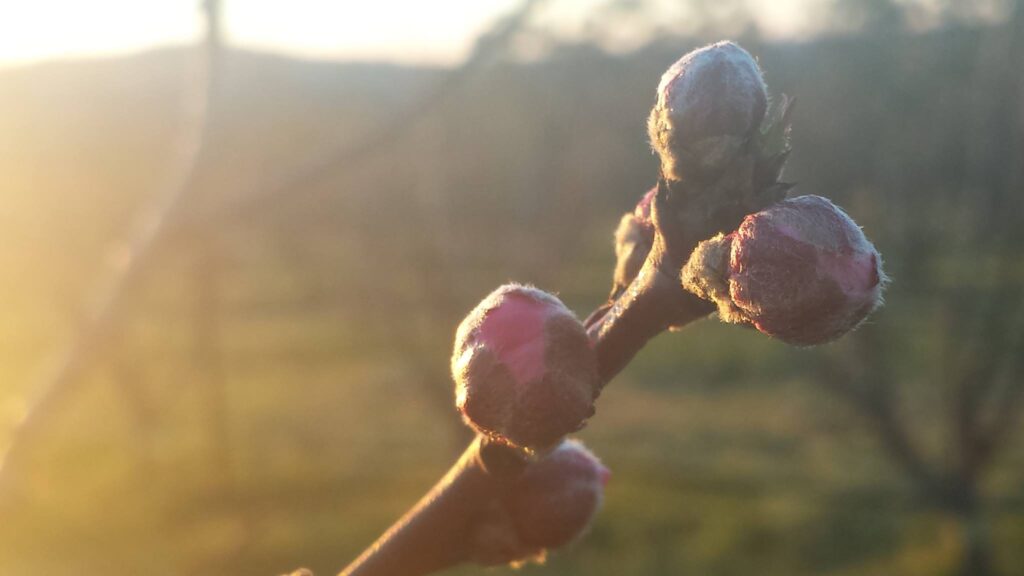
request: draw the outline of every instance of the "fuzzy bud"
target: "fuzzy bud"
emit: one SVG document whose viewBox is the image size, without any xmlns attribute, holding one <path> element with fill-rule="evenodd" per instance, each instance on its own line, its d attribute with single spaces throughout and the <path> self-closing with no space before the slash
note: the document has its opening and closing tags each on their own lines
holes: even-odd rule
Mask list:
<svg viewBox="0 0 1024 576">
<path fill-rule="evenodd" d="M 513 483 L 507 493 L 488 510 L 476 536 L 477 562 L 490 565 L 521 562 L 533 559 L 542 560 L 546 550 L 561 547 L 579 538 L 590 525 L 600 506 L 605 486 L 611 474 L 593 454 L 576 440 L 564 440 L 558 447 L 539 460 L 531 463 Z"/>
<path fill-rule="evenodd" d="M 514 446 L 530 449 L 544 448 L 555 444 L 565 435 L 580 429 L 594 412 L 594 402 L 599 386 L 596 356 L 581 323 L 556 297 L 535 288 L 509 283 L 497 289 L 482 301 L 463 321 L 457 331 L 451 365 L 456 385 L 456 404 L 467 422 L 481 433 Z"/>
<path fill-rule="evenodd" d="M 655 186 L 645 193 L 634 209 L 633 215 L 639 223 L 644 227 L 646 232 L 652 236 L 654 232 L 654 226 L 652 218 L 652 208 L 655 197 L 657 193 L 657 187 Z"/>
<path fill-rule="evenodd" d="M 662 76 L 658 89 L 656 102 L 648 121 L 648 130 L 651 146 L 661 159 L 663 176 L 671 180 L 684 180 L 691 176 L 703 179 L 707 176 L 716 176 L 739 155 L 761 125 L 767 109 L 767 92 L 760 68 L 752 56 L 735 43 L 723 41 L 691 51 L 670 67 Z"/>
<path fill-rule="evenodd" d="M 630 284 L 639 272 L 652 246 L 655 231 L 651 215 L 651 204 L 656 191 L 656 187 L 647 193 L 637 205 L 634 211 L 623 215 L 614 236 L 615 243 L 616 265 L 613 280 L 613 294 L 619 289 L 624 288 Z"/>
<path fill-rule="evenodd" d="M 882 292 L 887 279 L 881 267 L 881 257 L 856 224 L 848 215 L 825 198 L 811 195 L 786 200 L 746 217 L 735 232 L 701 242 L 682 271 L 683 284 L 690 291 L 717 304 L 720 318 L 728 322 L 749 323 L 764 333 L 794 345 L 816 345 L 836 339 L 856 327 L 882 303 Z"/>
</svg>

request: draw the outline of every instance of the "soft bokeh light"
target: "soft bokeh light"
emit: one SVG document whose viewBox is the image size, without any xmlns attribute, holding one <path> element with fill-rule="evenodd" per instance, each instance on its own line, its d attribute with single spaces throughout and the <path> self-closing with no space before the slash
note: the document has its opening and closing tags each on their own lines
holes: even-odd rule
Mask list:
<svg viewBox="0 0 1024 576">
<path fill-rule="evenodd" d="M 145 1 L 115 0 L 76 1 L 72 0 L 5 1 L 0 8 L 0 64 L 16 64 L 52 58 L 113 54 L 170 43 L 181 43 L 193 40 L 199 29 L 195 3 L 178 0 L 149 0 Z"/>
<path fill-rule="evenodd" d="M 475 38 L 490 23 L 516 6 L 516 0 L 442 0 L 427 2 L 414 0 L 344 1 L 305 0 L 229 0 L 224 3 L 225 34 L 236 47 L 283 53 L 307 58 L 403 62 L 410 64 L 450 65 L 463 59 Z M 196 40 L 200 28 L 194 2 L 186 0 L 92 0 L 37 0 L 4 3 L 0 10 L 0 67 L 48 59 L 108 55 Z M 598 26 L 602 45 L 615 50 L 632 50 L 656 32 L 693 33 L 700 20 L 693 9 L 701 3 L 660 0 L 641 2 L 615 2 L 611 0 L 560 0 L 550 2 L 534 17 L 547 28 L 564 37 L 577 39 L 593 34 Z M 848 28 L 856 22 L 827 22 L 827 12 L 834 0 L 780 0 L 773 2 L 742 0 L 749 17 L 766 37 L 774 39 L 807 39 L 827 28 Z M 900 0 L 913 26 L 924 30 L 939 24 L 938 15 L 949 8 L 943 0 Z M 1009 0 L 982 0 L 955 9 L 987 22 L 1006 16 Z M 613 22 L 595 23 L 594 14 L 610 8 L 618 11 Z"/>
<path fill-rule="evenodd" d="M 436 2 L 402 1 L 345 1 L 299 0 L 284 2 L 273 0 L 230 0 L 224 4 L 225 31 L 229 41 L 238 46 L 310 57 L 401 61 L 411 63 L 450 63 L 463 57 L 475 37 L 489 22 L 514 6 L 517 0 L 444 0 Z M 178 44 L 194 40 L 199 30 L 196 2 L 177 0 L 99 0 L 84 2 L 73 0 L 6 2 L 0 10 L 0 64 L 16 64 L 45 59 L 114 54 L 167 44 Z"/>
<path fill-rule="evenodd" d="M 831 345 L 804 350 L 710 318 L 652 340 L 598 400 L 596 417 L 580 435 L 615 473 L 591 533 L 540 568 L 489 570 L 492 575 L 757 574 L 763 576 L 942 575 L 1012 576 L 1024 565 L 1024 381 L 974 375 L 1024 373 L 1024 232 L 1024 164 L 1024 0 L 548 0 L 514 26 L 495 27 L 526 4 L 521 0 L 222 0 L 220 19 L 199 10 L 200 0 L 0 0 L 0 461 L 0 574 L 62 576 L 284 574 L 303 564 L 320 576 L 336 573 L 435 483 L 472 433 L 459 417 L 449 365 L 454 330 L 482 296 L 510 280 L 552 291 L 581 318 L 607 300 L 615 263 L 613 231 L 660 174 L 645 128 L 660 76 L 685 51 L 722 38 L 734 38 L 760 60 L 772 99 L 794 95 L 793 151 L 783 179 L 800 183 L 793 193 L 826 195 L 854 218 L 881 253 L 894 280 L 883 309 L 858 331 Z M 133 232 L 143 220 L 169 223 L 157 242 L 141 245 Z M 971 550 L 994 567 L 990 572 L 959 570 Z M 221 42 L 205 42 L 204 16 L 221 25 Z M 165 220 L 155 219 L 168 196 L 181 199 Z M 1003 434 L 984 447 L 986 427 Z M 472 566 L 443 576 L 480 575 Z"/>
</svg>

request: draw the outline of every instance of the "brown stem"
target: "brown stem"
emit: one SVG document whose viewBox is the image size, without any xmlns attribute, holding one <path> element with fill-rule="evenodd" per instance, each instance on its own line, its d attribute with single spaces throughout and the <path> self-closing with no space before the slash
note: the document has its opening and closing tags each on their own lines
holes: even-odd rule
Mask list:
<svg viewBox="0 0 1024 576">
<path fill-rule="evenodd" d="M 502 444 L 492 443 L 478 435 L 444 477 L 410 510 L 357 559 L 341 572 L 341 576 L 420 576 L 473 559 L 474 528 L 489 504 L 501 495 L 505 486 L 521 472 L 528 462 L 519 452 Z"/>
<path fill-rule="evenodd" d="M 681 327 L 714 311 L 714 306 L 685 291 L 679 279 L 680 270 L 698 243 L 719 231 L 735 228 L 744 214 L 761 207 L 757 205 L 711 209 L 714 202 L 694 196 L 681 189 L 673 191 L 674 184 L 661 180 L 653 211 L 657 230 L 652 247 L 638 275 L 618 297 L 589 316 L 585 325 L 596 352 L 602 387 L 618 374 L 650 339 L 670 327 Z M 500 444 L 489 444 L 478 436 L 446 475 L 428 494 L 343 572 L 340 576 L 419 576 L 474 559 L 473 534 L 487 506 L 502 494 L 502 488 L 526 466 L 527 460 L 516 450 Z"/>
<path fill-rule="evenodd" d="M 342 572 L 340 576 L 420 576 L 473 559 L 473 533 L 488 504 L 500 496 L 504 487 L 522 471 L 527 461 L 519 452 L 502 444 L 490 443 L 478 436 L 440 482 L 368 549 Z M 659 269 L 664 253 L 658 242 L 635 281 L 588 331 L 597 351 L 602 382 L 608 383 L 650 339 L 670 326 L 679 326 L 704 316 L 712 310 L 711 305 L 683 291 L 675 279 Z"/>
<path fill-rule="evenodd" d="M 656 230 L 651 248 L 640 271 L 630 285 L 615 296 L 614 301 L 589 316 L 585 324 L 598 356 L 599 370 L 604 386 L 620 372 L 649 340 L 670 327 L 682 327 L 713 312 L 715 306 L 684 290 L 681 285 L 680 272 L 698 244 L 718 232 L 735 229 L 745 214 L 758 210 L 775 198 L 769 195 L 745 204 L 725 203 L 699 186 L 661 179 L 652 206 L 652 216 Z"/>
<path fill-rule="evenodd" d="M 612 380 L 632 359 L 649 340 L 670 327 L 679 327 L 708 315 L 714 310 L 714 306 L 683 290 L 678 279 L 678 271 L 665 265 L 667 259 L 663 241 L 660 235 L 655 238 L 651 252 L 637 276 L 625 291 L 604 311 L 601 317 L 589 323 L 588 333 L 597 353 L 599 372 L 603 386 Z"/>
</svg>

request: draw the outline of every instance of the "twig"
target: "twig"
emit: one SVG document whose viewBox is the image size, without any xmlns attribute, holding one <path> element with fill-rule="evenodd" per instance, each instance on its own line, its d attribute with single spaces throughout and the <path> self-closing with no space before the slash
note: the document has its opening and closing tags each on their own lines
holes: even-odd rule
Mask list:
<svg viewBox="0 0 1024 576">
<path fill-rule="evenodd" d="M 472 560 L 473 531 L 488 503 L 501 497 L 504 487 L 525 468 L 527 461 L 521 452 L 502 444 L 490 443 L 478 436 L 439 483 L 370 547 L 342 572 L 340 576 L 419 576 Z M 664 321 L 666 317 L 695 319 L 706 314 L 705 302 L 696 299 L 699 306 L 681 308 L 675 316 L 658 312 L 657 303 L 666 300 L 668 285 L 662 274 L 657 274 L 653 281 L 639 280 L 638 289 L 650 287 L 646 295 L 626 293 L 621 298 L 629 300 L 621 308 L 624 312 L 616 316 L 605 315 L 606 320 L 591 332 L 600 365 L 622 369 L 648 339 L 669 326 Z M 628 336 L 627 331 L 648 335 L 644 338 Z M 609 380 L 618 370 L 609 369 L 605 374 Z"/>
<path fill-rule="evenodd" d="M 613 302 L 591 316 L 592 320 L 588 326 L 588 333 L 597 353 L 600 376 L 604 384 L 610 382 L 632 359 L 650 339 L 671 327 L 680 327 L 710 314 L 714 309 L 713 305 L 683 290 L 677 277 L 664 271 L 665 249 L 660 236 L 657 236 L 647 260 L 630 286 Z"/>
<path fill-rule="evenodd" d="M 527 461 L 516 451 L 502 444 L 490 443 L 478 435 L 443 478 L 408 512 L 356 560 L 341 572 L 341 576 L 420 576 L 470 560 L 473 553 L 473 528 L 488 504 L 501 496 L 503 488 L 525 468 Z"/>
<path fill-rule="evenodd" d="M 471 560 L 472 554 L 473 529 L 488 503 L 500 497 L 503 487 L 525 467 L 527 461 L 521 452 L 502 444 L 489 443 L 478 435 L 440 482 L 371 546 L 342 572 L 340 576 L 419 576 Z M 623 367 L 650 337 L 669 326 L 663 322 L 665 314 L 659 314 L 656 305 L 665 300 L 669 293 L 667 280 L 661 273 L 651 276 L 654 280 L 649 282 L 641 275 L 635 283 L 637 293 L 628 291 L 619 299 L 626 301 L 621 308 L 624 312 L 615 316 L 610 313 L 591 332 L 600 365 Z M 648 335 L 644 338 L 630 337 L 623 333 L 634 331 Z M 608 379 L 618 370 L 609 370 Z"/>
<path fill-rule="evenodd" d="M 479 436 L 438 485 L 343 572 L 341 576 L 418 576 L 470 560 L 470 532 L 487 502 L 500 496 L 502 487 L 525 467 L 526 461 L 519 451 L 501 444 L 483 444 Z M 674 238 L 670 252 L 660 230 L 637 278 L 609 305 L 602 306 L 589 317 L 588 335 L 594 346 L 603 387 L 624 368 L 647 341 L 670 327 L 681 327 L 712 312 L 713 306 L 685 291 L 675 273 L 699 241 L 720 229 L 736 228 L 742 215 L 722 213 L 694 225 Z M 690 213 L 708 213 L 702 203 L 694 201 L 689 205 L 672 207 Z M 476 456 L 482 445 L 488 446 L 488 452 L 482 459 Z M 501 462 L 501 466 L 480 465 L 481 460 L 486 464 L 491 461 Z"/>
</svg>

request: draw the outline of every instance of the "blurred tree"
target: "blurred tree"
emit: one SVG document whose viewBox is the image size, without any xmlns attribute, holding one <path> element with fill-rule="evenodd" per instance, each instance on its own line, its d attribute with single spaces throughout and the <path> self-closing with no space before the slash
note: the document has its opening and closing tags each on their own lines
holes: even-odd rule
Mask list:
<svg viewBox="0 0 1024 576">
<path fill-rule="evenodd" d="M 893 345 L 893 339 L 916 337 L 898 324 L 907 317 L 892 319 L 882 315 L 878 323 L 863 327 L 843 349 L 844 356 L 832 355 L 818 377 L 848 398 L 871 424 L 890 457 L 905 472 L 925 502 L 956 517 L 961 526 L 962 560 L 959 572 L 962 576 L 987 576 L 994 573 L 990 524 L 985 507 L 983 481 L 1001 451 L 1014 441 L 1024 404 L 1024 281 L 1021 277 L 1019 216 L 1024 210 L 1020 192 L 1024 177 L 1024 53 L 1024 10 L 1018 1 L 1013 17 L 1005 25 L 989 30 L 978 48 L 975 85 L 981 92 L 972 99 L 980 108 L 968 120 L 983 125 L 967 127 L 974 146 L 982 146 L 984 153 L 969 151 L 964 177 L 952 206 L 970 223 L 963 228 L 947 221 L 949 207 L 937 197 L 925 199 L 914 219 L 941 226 L 923 238 L 947 237 L 945 242 L 896 244 L 886 253 L 897 262 L 918 264 L 901 267 L 895 282 L 907 285 L 896 298 L 908 297 L 915 292 L 943 322 L 935 334 L 944 339 L 931 365 L 939 368 L 927 384 L 948 390 L 947 441 L 937 454 L 925 448 L 927 430 L 915 430 L 900 401 L 915 402 L 917 388 L 904 386 L 906 346 Z M 933 272 L 950 254 L 951 250 L 958 267 L 954 280 L 943 279 Z"/>
<path fill-rule="evenodd" d="M 199 4 L 205 34 L 196 51 L 201 57 L 196 78 L 189 86 L 177 154 L 172 161 L 169 176 L 138 216 L 126 240 L 118 246 L 118 261 L 112 270 L 104 270 L 103 281 L 96 288 L 90 308 L 67 343 L 55 352 L 50 372 L 31 390 L 24 416 L 15 428 L 5 453 L 0 453 L 0 497 L 14 485 L 12 477 L 22 455 L 30 452 L 36 437 L 46 430 L 54 411 L 70 393 L 78 389 L 84 373 L 108 353 L 123 325 L 134 292 L 151 267 L 153 253 L 166 246 L 168 226 L 181 217 L 194 190 L 206 153 L 210 132 L 209 114 L 217 84 L 222 47 L 220 0 L 203 0 Z"/>
</svg>

